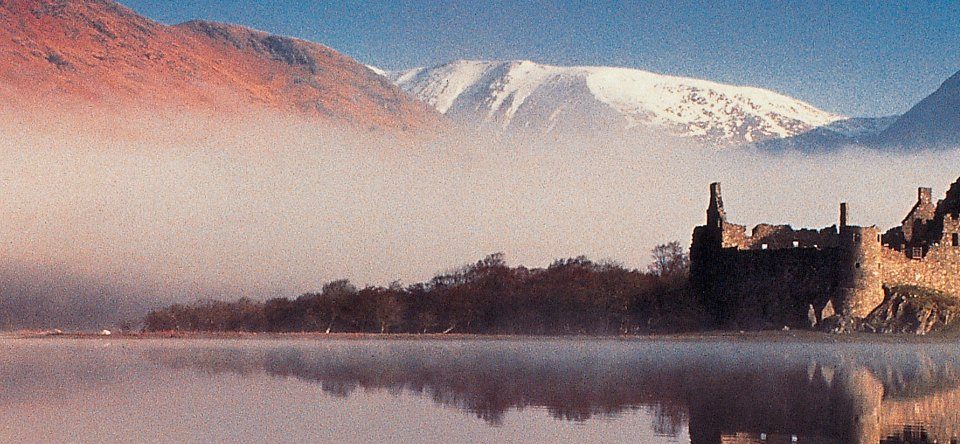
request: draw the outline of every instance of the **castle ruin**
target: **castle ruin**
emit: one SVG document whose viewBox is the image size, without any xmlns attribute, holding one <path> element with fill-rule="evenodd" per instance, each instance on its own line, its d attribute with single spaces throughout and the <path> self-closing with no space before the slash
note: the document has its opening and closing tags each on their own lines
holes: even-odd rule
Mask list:
<svg viewBox="0 0 960 444">
<path fill-rule="evenodd" d="M 950 187 L 945 198 L 933 205 L 931 188 L 919 188 L 917 202 L 900 225 L 882 234 L 876 226 L 862 227 L 848 224 L 848 205 L 840 204 L 839 224 L 821 229 L 794 229 L 788 225 L 759 224 L 748 235 L 746 227 L 728 222 L 725 214 L 719 183 L 711 184 L 706 226 L 695 227 L 691 249 L 691 283 L 712 315 L 724 326 L 767 327 L 776 326 L 807 327 L 835 314 L 863 319 L 884 301 L 886 288 L 904 285 L 911 285 L 938 290 L 951 295 L 960 295 L 960 179 Z"/>
</svg>

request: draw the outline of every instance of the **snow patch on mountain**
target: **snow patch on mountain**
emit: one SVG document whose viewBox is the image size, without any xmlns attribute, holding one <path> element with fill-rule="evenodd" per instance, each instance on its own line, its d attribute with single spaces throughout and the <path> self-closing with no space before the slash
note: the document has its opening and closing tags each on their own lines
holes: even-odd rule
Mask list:
<svg viewBox="0 0 960 444">
<path fill-rule="evenodd" d="M 365 67 L 369 69 L 374 72 L 374 73 L 383 77 L 388 77 L 389 73 L 386 71 L 382 69 L 372 65 L 365 65 Z"/>
</svg>

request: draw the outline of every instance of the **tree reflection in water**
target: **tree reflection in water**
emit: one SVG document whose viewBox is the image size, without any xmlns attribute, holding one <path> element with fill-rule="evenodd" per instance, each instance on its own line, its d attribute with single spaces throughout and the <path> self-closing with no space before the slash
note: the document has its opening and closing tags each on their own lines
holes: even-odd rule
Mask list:
<svg viewBox="0 0 960 444">
<path fill-rule="evenodd" d="M 508 410 L 532 407 L 546 408 L 558 420 L 585 421 L 597 415 L 614 416 L 629 410 L 648 409 L 656 413 L 655 428 L 660 434 L 675 435 L 687 424 L 694 443 L 797 440 L 805 442 L 950 442 L 960 431 L 960 351 L 950 345 L 833 344 L 769 343 L 733 341 L 580 341 L 576 340 L 508 341 L 384 341 L 279 342 L 272 346 L 254 348 L 217 345 L 203 348 L 157 349 L 147 352 L 151 360 L 172 368 L 197 370 L 209 373 L 266 374 L 315 382 L 331 395 L 345 397 L 358 388 L 411 392 L 474 414 L 496 426 Z"/>
</svg>

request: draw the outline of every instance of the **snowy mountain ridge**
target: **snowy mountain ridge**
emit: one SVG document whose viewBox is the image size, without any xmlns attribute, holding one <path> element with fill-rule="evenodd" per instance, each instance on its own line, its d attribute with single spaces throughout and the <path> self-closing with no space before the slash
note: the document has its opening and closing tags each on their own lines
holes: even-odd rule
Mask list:
<svg viewBox="0 0 960 444">
<path fill-rule="evenodd" d="M 671 135 L 694 138 L 712 143 L 734 145 L 793 136 L 846 118 L 784 95 L 760 88 L 730 85 L 698 79 L 670 76 L 635 69 L 608 67 L 564 67 L 545 65 L 527 61 L 478 61 L 460 60 L 432 67 L 385 73 L 400 88 L 455 120 L 503 131 L 522 129 L 545 133 L 570 128 L 666 131 Z"/>
</svg>

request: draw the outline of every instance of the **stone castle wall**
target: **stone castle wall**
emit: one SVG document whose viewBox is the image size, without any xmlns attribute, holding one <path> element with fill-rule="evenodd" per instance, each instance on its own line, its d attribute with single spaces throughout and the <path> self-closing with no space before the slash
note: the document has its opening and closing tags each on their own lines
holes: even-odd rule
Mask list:
<svg viewBox="0 0 960 444">
<path fill-rule="evenodd" d="M 711 184 L 711 200 L 707 213 L 708 224 L 695 228 L 691 250 L 691 282 L 700 294 L 704 304 L 722 324 L 766 327 L 780 324 L 790 326 L 809 326 L 811 321 L 819 321 L 831 313 L 860 318 L 866 317 L 885 300 L 884 287 L 912 285 L 939 290 L 947 294 L 960 296 L 960 215 L 954 214 L 953 209 L 960 211 L 960 180 L 948 191 L 948 198 L 932 205 L 930 188 L 920 188 L 917 202 L 902 224 L 882 235 L 877 227 L 847 226 L 847 205 L 841 204 L 840 225 L 817 230 L 792 228 L 788 225 L 759 224 L 748 233 L 745 226 L 727 222 L 718 184 Z"/>
<path fill-rule="evenodd" d="M 766 249 L 811 248 L 827 248 L 839 246 L 839 237 L 836 225 L 819 230 L 809 229 L 795 229 L 788 225 L 760 224 L 754 227 L 748 236 L 746 226 L 724 222 L 722 227 L 723 241 L 722 248 L 735 248 L 743 250 Z"/>
<path fill-rule="evenodd" d="M 710 296 L 702 302 L 721 323 L 749 328 L 762 328 L 787 326 L 796 327 L 808 326 L 807 314 L 809 306 L 813 305 L 818 312 L 823 310 L 832 295 L 838 292 L 845 278 L 843 271 L 844 252 L 835 246 L 827 249 L 801 248 L 757 250 L 722 249 L 711 252 L 709 257 L 697 258 L 709 262 L 705 265 L 701 262 L 691 271 L 698 281 L 694 284 Z"/>
<path fill-rule="evenodd" d="M 878 266 L 881 272 L 883 284 L 887 286 L 904 285 L 913 285 L 935 289 L 951 295 L 960 295 L 960 247 L 949 246 L 931 247 L 927 254 L 921 258 L 911 259 L 902 252 L 891 248 L 883 247 Z"/>
</svg>

